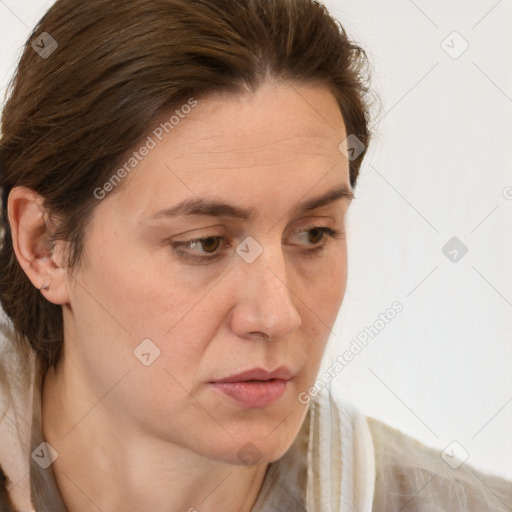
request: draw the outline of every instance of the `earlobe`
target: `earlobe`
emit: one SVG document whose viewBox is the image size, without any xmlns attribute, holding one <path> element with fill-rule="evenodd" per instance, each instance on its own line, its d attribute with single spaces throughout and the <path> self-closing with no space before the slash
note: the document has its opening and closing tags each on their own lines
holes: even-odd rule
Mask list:
<svg viewBox="0 0 512 512">
<path fill-rule="evenodd" d="M 12 189 L 9 195 L 7 209 L 13 244 L 13 249 L 20 265 L 34 286 L 43 293 L 46 299 L 55 304 L 64 304 L 68 302 L 66 274 L 53 259 L 54 249 L 48 223 L 46 219 L 42 196 L 29 188 L 18 186 Z"/>
</svg>

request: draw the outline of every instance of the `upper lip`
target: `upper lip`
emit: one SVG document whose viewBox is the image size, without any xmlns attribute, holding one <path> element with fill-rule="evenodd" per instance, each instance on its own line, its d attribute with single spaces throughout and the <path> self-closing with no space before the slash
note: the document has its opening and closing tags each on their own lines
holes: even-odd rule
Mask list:
<svg viewBox="0 0 512 512">
<path fill-rule="evenodd" d="M 272 371 L 269 371 L 262 368 L 254 368 L 247 371 L 214 381 L 217 383 L 228 383 L 245 381 L 256 380 L 264 381 L 273 379 L 290 380 L 293 376 L 293 374 L 289 368 L 285 366 L 282 366 Z"/>
</svg>

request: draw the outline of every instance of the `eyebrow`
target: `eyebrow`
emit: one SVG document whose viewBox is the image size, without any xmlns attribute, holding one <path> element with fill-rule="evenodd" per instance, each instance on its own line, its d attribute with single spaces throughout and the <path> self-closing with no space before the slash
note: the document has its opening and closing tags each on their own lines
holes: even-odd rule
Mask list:
<svg viewBox="0 0 512 512">
<path fill-rule="evenodd" d="M 149 220 L 191 215 L 222 217 L 227 217 L 245 221 L 250 219 L 254 212 L 254 208 L 244 208 L 221 201 L 205 198 L 196 198 L 183 201 L 172 207 L 164 209 L 155 213 L 143 220 Z M 350 202 L 354 198 L 354 194 L 346 185 L 340 185 L 329 190 L 321 195 L 305 201 L 296 205 L 294 211 L 301 213 L 311 211 L 323 206 L 330 204 L 340 199 L 344 199 Z"/>
</svg>

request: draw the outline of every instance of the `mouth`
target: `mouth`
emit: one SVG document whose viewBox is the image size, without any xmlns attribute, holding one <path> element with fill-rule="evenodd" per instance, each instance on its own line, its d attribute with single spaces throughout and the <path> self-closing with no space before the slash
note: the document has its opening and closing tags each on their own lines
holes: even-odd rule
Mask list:
<svg viewBox="0 0 512 512">
<path fill-rule="evenodd" d="M 216 383 L 227 383 L 253 381 L 267 381 L 275 379 L 286 381 L 290 380 L 293 376 L 292 372 L 287 366 L 282 366 L 272 371 L 261 368 L 253 368 L 249 370 L 220 379 L 213 381 Z"/>
<path fill-rule="evenodd" d="M 222 393 L 235 401 L 237 405 L 245 409 L 250 409 L 267 407 L 281 398 L 287 389 L 288 383 L 293 377 L 291 370 L 286 367 L 282 366 L 273 371 L 269 371 L 261 368 L 254 368 L 244 372 L 211 382 L 210 385 L 216 390 Z"/>
</svg>

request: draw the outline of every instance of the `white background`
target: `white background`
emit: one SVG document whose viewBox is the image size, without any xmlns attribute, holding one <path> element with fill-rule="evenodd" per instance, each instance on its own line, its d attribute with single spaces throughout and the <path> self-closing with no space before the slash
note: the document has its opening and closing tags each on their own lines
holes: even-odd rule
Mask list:
<svg viewBox="0 0 512 512">
<path fill-rule="evenodd" d="M 349 211 L 349 278 L 345 297 L 323 366 L 327 366 L 336 352 L 343 353 L 355 337 L 398 300 L 404 307 L 333 380 L 333 387 L 367 413 L 440 450 L 455 439 L 469 454 L 468 464 L 512 479 L 512 202 L 511 198 L 512 130 L 512 0 L 486 1 L 337 0 L 326 3 L 334 15 L 340 20 L 350 36 L 366 50 L 373 68 L 373 86 L 383 102 L 372 123 L 376 135 L 362 168 L 355 199 Z M 0 93 L 2 97 L 26 37 L 52 1 L 0 0 Z M 452 263 L 440 249 L 454 236 L 469 248 L 466 255 Z M 456 59 L 464 45 L 470 46 Z"/>
<path fill-rule="evenodd" d="M 512 185 L 512 1 L 349 1 L 336 0 L 327 4 L 349 33 L 368 53 L 373 66 L 374 86 L 382 100 L 380 122 L 374 122 L 377 134 L 363 167 L 349 215 L 349 277 L 345 299 L 333 332 L 337 352 L 344 352 L 352 340 L 398 300 L 404 308 L 333 381 L 335 389 L 352 399 L 364 412 L 394 426 L 432 446 L 442 449 L 455 439 L 469 453 L 468 464 L 512 478 L 512 201 L 505 198 Z M 440 45 L 455 30 L 470 44 L 467 50 L 454 60 Z M 454 235 L 468 247 L 468 253 L 454 264 L 440 250 Z M 454 35 L 445 43 L 452 52 L 462 47 Z"/>
</svg>

